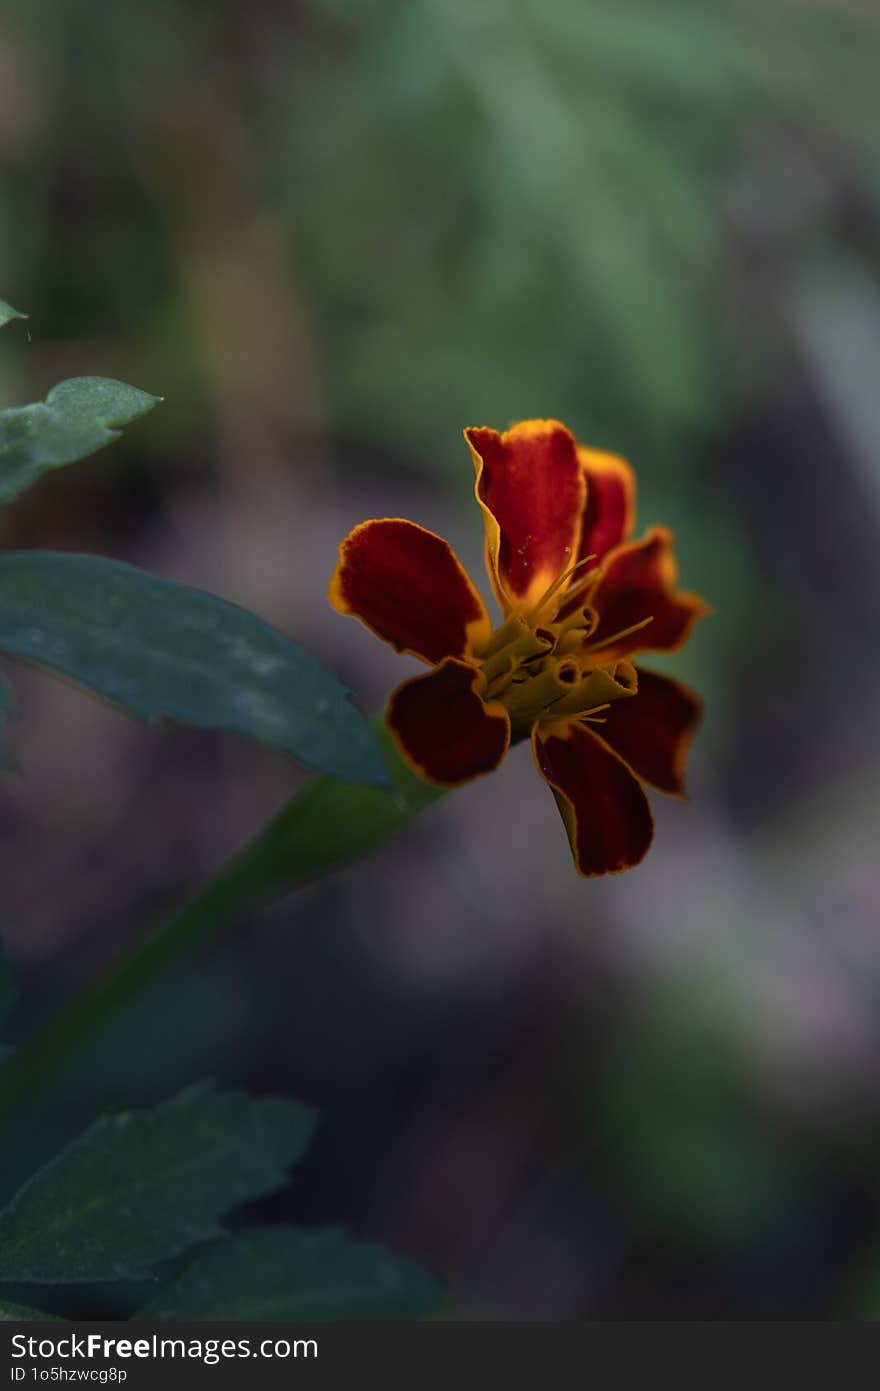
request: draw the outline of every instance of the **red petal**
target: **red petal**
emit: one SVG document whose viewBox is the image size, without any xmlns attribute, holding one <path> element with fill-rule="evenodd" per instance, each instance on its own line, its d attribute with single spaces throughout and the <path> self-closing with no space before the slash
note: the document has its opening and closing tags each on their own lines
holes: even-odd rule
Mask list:
<svg viewBox="0 0 880 1391">
<path fill-rule="evenodd" d="M 595 555 L 599 560 L 612 548 L 628 538 L 634 526 L 635 510 L 635 476 L 629 464 L 619 456 L 579 447 L 578 454 L 587 485 L 587 498 L 584 512 L 580 551 L 582 556 Z"/>
<path fill-rule="evenodd" d="M 665 793 L 684 795 L 684 769 L 691 740 L 700 719 L 702 704 L 698 696 L 685 685 L 645 669 L 639 669 L 637 694 L 629 700 L 616 702 L 603 713 L 605 723 L 597 728 L 597 733 L 620 755 L 639 777 Z"/>
<path fill-rule="evenodd" d="M 616 634 L 650 617 L 652 621 L 638 631 L 609 645 L 603 652 L 602 661 L 627 655 L 639 650 L 674 650 L 683 645 L 697 620 L 708 612 L 708 606 L 697 596 L 673 589 L 677 573 L 671 532 L 664 528 L 650 528 L 642 540 L 621 545 L 609 554 L 602 576 L 586 601 L 599 612 L 599 621 L 586 649 L 609 640 Z"/>
<path fill-rule="evenodd" d="M 532 741 L 537 766 L 553 791 L 567 830 L 578 873 L 589 876 L 620 872 L 641 862 L 653 838 L 653 821 L 645 793 L 629 768 L 590 728 L 576 721 L 566 721 L 533 730 Z"/>
<path fill-rule="evenodd" d="M 536 604 L 562 570 L 574 560 L 578 549 L 585 496 L 585 483 L 574 438 L 564 426 L 553 420 L 532 420 L 519 423 L 503 434 L 484 427 L 464 430 L 476 468 L 476 494 L 483 512 L 487 539 L 489 575 L 500 603 L 505 610 L 520 604 L 530 606 Z"/>
<path fill-rule="evenodd" d="M 430 782 L 442 786 L 455 786 L 495 769 L 504 757 L 510 743 L 510 723 L 507 713 L 500 704 L 485 704 L 477 690 L 483 679 L 478 669 L 467 663 L 448 658 L 430 673 L 405 682 L 392 693 L 386 714 L 386 723 L 406 763 L 418 774 Z"/>
<path fill-rule="evenodd" d="M 578 446 L 578 457 L 586 484 L 586 496 L 578 560 L 586 562 L 588 556 L 600 561 L 608 551 L 629 537 L 634 526 L 636 485 L 634 473 L 628 463 L 619 456 Z M 560 606 L 559 616 L 564 618 L 584 602 L 582 587 L 579 596 Z M 582 567 L 570 583 L 579 586 L 586 570 Z"/>
<path fill-rule="evenodd" d="M 328 600 L 339 612 L 357 617 L 383 640 L 432 664 L 447 656 L 464 656 L 489 638 L 491 624 L 484 603 L 448 543 L 439 536 L 405 519 L 384 519 L 364 522 L 355 528 L 340 546 L 340 559 L 330 583 Z"/>
</svg>

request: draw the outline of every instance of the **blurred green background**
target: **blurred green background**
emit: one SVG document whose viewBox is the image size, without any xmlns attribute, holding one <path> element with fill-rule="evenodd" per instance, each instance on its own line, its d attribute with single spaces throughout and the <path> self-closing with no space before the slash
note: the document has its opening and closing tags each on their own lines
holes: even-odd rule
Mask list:
<svg viewBox="0 0 880 1391">
<path fill-rule="evenodd" d="M 96 1109 L 154 1099 L 199 1076 L 296 1093 L 325 1110 L 314 1157 L 266 1214 L 318 1221 L 341 1217 L 413 1254 L 452 1285 L 463 1316 L 511 1319 L 869 1317 L 880 1315 L 880 886 L 878 875 L 880 499 L 880 18 L 871 0 L 340 0 L 214 0 L 7 0 L 0 23 L 0 295 L 31 314 L 0 342 L 2 403 L 32 401 L 65 375 L 116 375 L 166 399 L 105 455 L 45 480 L 2 516 L 2 544 L 106 552 L 248 604 L 327 660 L 371 708 L 410 667 L 330 611 L 323 596 L 341 536 L 365 516 L 405 515 L 445 533 L 478 575 L 481 538 L 462 426 L 557 415 L 586 442 L 629 455 L 640 474 L 640 520 L 676 528 L 684 580 L 716 609 L 674 667 L 707 696 L 707 720 L 694 749 L 691 806 L 659 806 L 656 848 L 637 872 L 600 884 L 576 880 L 555 809 L 521 749 L 495 777 L 458 793 L 376 858 L 239 925 L 148 994 L 73 1068 L 0 1170 L 4 1187 Z M 21 1027 L 75 989 L 207 874 L 290 795 L 300 776 L 282 757 L 227 736 L 142 727 L 45 675 L 15 670 L 17 776 L 0 791 L 6 942 L 22 985 Z"/>
</svg>

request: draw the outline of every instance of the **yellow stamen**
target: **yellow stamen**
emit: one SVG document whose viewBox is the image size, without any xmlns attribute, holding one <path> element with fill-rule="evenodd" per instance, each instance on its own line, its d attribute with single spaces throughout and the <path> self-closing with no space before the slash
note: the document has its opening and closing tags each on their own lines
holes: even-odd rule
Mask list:
<svg viewBox="0 0 880 1391">
<path fill-rule="evenodd" d="M 596 585 L 602 574 L 601 568 L 597 567 L 588 571 L 571 590 L 568 591 L 565 597 L 566 603 L 570 603 L 576 598 L 592 590 Z M 594 555 L 588 559 L 595 559 Z"/>
<path fill-rule="evenodd" d="M 623 639 L 644 628 L 654 619 L 652 615 L 647 618 L 593 644 L 586 644 L 585 655 L 591 655 L 595 652 L 613 645 Z"/>
<path fill-rule="evenodd" d="M 549 602 L 579 569 L 596 559 L 596 555 L 591 555 L 563 568 L 527 616 L 528 622 L 541 613 Z"/>
</svg>

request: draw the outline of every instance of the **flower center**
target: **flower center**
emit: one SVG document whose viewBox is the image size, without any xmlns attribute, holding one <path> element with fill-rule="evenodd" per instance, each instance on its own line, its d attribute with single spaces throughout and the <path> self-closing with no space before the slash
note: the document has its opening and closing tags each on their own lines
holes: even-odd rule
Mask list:
<svg viewBox="0 0 880 1391">
<path fill-rule="evenodd" d="M 598 581 L 600 571 L 589 570 L 572 584 L 572 579 L 594 556 L 562 570 L 541 599 L 528 613 L 514 612 L 492 634 L 479 658 L 484 681 L 483 700 L 502 703 L 509 713 L 514 741 L 527 735 L 536 722 L 566 717 L 597 723 L 613 701 L 636 695 L 637 675 L 629 661 L 617 660 L 603 665 L 601 653 L 653 621 L 650 616 L 624 630 L 593 642 L 600 616 L 586 601 L 562 618 L 559 611 L 569 608 L 573 598 L 586 598 Z"/>
</svg>

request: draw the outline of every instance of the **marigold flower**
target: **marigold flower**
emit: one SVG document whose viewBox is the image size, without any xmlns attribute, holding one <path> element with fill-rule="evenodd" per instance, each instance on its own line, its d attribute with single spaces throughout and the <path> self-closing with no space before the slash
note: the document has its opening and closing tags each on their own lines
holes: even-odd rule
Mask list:
<svg viewBox="0 0 880 1391">
<path fill-rule="evenodd" d="M 432 671 L 404 682 L 391 694 L 385 720 L 405 763 L 430 783 L 450 788 L 496 769 L 512 743 L 530 737 L 537 766 L 556 797 L 579 873 L 588 876 L 621 871 L 639 863 L 652 842 L 653 822 L 642 784 L 682 797 L 687 750 L 701 711 L 700 699 L 684 685 L 631 663 L 638 651 L 679 649 L 707 608 L 700 598 L 677 589 L 672 532 L 655 526 L 633 541 L 635 476 L 623 458 L 580 446 L 567 428 L 554 420 L 530 420 L 501 433 L 485 427 L 464 430 L 476 471 L 475 492 L 485 523 L 487 571 L 503 620 L 494 629 L 483 600 L 446 540 L 410 521 L 396 518 L 364 521 L 342 543 L 328 598 L 337 611 L 355 616 L 382 639 L 430 664 Z"/>
</svg>

